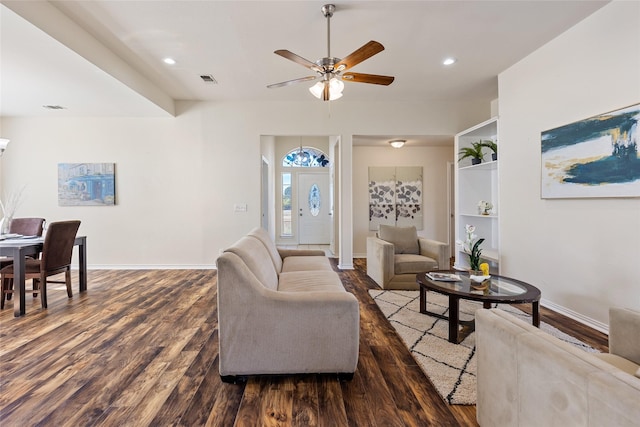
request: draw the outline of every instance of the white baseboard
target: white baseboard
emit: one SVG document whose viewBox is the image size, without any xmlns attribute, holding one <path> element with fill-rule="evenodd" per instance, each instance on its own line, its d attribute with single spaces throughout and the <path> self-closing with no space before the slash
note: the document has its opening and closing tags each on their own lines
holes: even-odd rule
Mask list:
<svg viewBox="0 0 640 427">
<path fill-rule="evenodd" d="M 585 325 L 608 335 L 609 331 L 609 327 L 608 325 L 590 318 L 581 314 L 554 303 L 545 299 L 541 299 L 541 306 L 566 316 L 579 322 Z"/>
</svg>

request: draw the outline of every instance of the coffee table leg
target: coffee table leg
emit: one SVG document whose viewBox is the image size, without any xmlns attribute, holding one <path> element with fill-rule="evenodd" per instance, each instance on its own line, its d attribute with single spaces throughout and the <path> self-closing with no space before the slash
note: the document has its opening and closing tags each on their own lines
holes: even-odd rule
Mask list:
<svg viewBox="0 0 640 427">
<path fill-rule="evenodd" d="M 420 286 L 420 313 L 426 313 L 426 304 L 427 306 L 426 297 L 427 291 L 424 287 Z"/>
<path fill-rule="evenodd" d="M 540 326 L 539 304 L 539 301 L 536 301 L 532 302 L 532 323 L 534 326 L 539 328 Z"/>
<path fill-rule="evenodd" d="M 458 344 L 459 318 L 459 300 L 457 296 L 451 295 L 449 297 L 449 342 Z"/>
</svg>

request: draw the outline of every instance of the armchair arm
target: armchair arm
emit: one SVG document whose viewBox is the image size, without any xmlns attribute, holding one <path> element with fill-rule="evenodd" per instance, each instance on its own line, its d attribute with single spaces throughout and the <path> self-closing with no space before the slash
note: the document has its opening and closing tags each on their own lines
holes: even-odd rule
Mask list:
<svg viewBox="0 0 640 427">
<path fill-rule="evenodd" d="M 437 261 L 439 269 L 448 269 L 450 264 L 449 260 L 450 256 L 449 245 L 445 243 L 425 238 L 420 238 L 418 238 L 420 249 L 420 254 L 434 259 Z"/>
<path fill-rule="evenodd" d="M 301 249 L 283 249 L 277 248 L 278 252 L 283 260 L 289 256 L 327 256 L 323 250 Z"/>
<path fill-rule="evenodd" d="M 388 284 L 395 274 L 394 267 L 394 245 L 376 237 L 367 237 L 367 275 L 373 279 L 376 283 L 382 287 Z"/>
<path fill-rule="evenodd" d="M 640 312 L 629 309 L 616 307 L 611 307 L 609 311 L 609 318 L 610 322 L 609 329 L 609 352 L 624 358 L 640 365 L 640 342 L 638 338 L 640 335 Z"/>
</svg>

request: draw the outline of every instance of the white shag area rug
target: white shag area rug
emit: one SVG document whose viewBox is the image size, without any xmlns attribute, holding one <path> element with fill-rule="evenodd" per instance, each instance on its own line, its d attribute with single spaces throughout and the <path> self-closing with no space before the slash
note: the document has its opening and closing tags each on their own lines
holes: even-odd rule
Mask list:
<svg viewBox="0 0 640 427">
<path fill-rule="evenodd" d="M 449 404 L 472 405 L 476 404 L 476 356 L 475 331 L 466 337 L 459 345 L 448 342 L 448 321 L 430 316 L 419 312 L 419 291 L 396 291 L 368 290 L 371 296 L 397 332 L 442 398 Z M 429 292 L 427 300 L 427 310 L 437 313 L 448 315 L 448 297 L 439 293 Z M 598 351 L 542 321 L 540 328 L 553 336 L 591 352 Z M 482 308 L 482 304 L 460 299 L 460 320 L 471 320 L 475 311 Z M 498 307 L 530 323 L 532 318 L 522 311 L 507 304 L 502 304 Z"/>
</svg>

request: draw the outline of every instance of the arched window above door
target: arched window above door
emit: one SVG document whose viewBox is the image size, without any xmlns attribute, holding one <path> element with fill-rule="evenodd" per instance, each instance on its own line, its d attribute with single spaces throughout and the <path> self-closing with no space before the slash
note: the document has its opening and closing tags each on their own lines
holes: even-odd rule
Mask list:
<svg viewBox="0 0 640 427">
<path fill-rule="evenodd" d="M 330 162 L 328 156 L 319 149 L 312 147 L 301 147 L 292 150 L 285 155 L 282 160 L 282 167 L 328 167 Z"/>
</svg>

